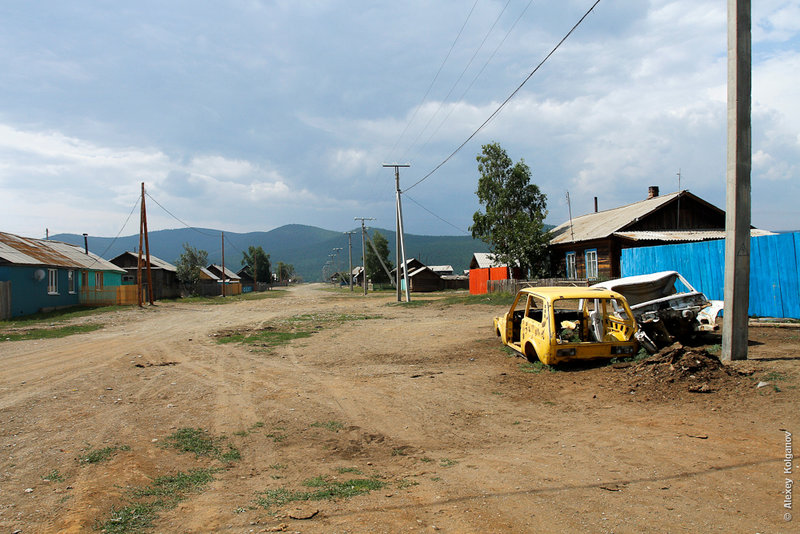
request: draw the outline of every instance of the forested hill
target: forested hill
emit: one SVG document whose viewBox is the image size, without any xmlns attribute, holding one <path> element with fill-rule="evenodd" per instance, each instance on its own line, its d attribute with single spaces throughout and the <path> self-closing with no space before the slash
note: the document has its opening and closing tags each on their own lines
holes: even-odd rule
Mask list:
<svg viewBox="0 0 800 534">
<path fill-rule="evenodd" d="M 293 265 L 297 273 L 307 281 L 317 281 L 321 279 L 323 266 L 334 248 L 342 248 L 337 257 L 338 268 L 345 271 L 348 266 L 348 238 L 344 233 L 311 226 L 291 224 L 265 232 L 235 233 L 225 231 L 225 266 L 237 270 L 241 267 L 242 251 L 251 246 L 261 246 L 269 256 L 274 267 L 279 261 Z M 451 265 L 457 274 L 468 268 L 473 252 L 488 252 L 486 243 L 467 236 L 426 236 L 405 234 L 406 257 L 418 259 L 427 265 Z M 186 243 L 193 247 L 207 251 L 210 263 L 222 263 L 222 243 L 220 230 L 200 228 L 179 229 L 154 231 L 149 233 L 150 253 L 174 264 Z M 125 251 L 136 251 L 139 244 L 139 234 L 114 238 L 88 236 L 90 251 L 108 260 Z M 358 227 L 352 237 L 353 265 L 361 265 L 361 231 Z M 395 262 L 395 231 L 382 229 L 368 229 L 371 236 L 377 230 L 388 240 L 391 262 Z M 52 239 L 83 246 L 83 236 L 75 234 L 57 234 Z"/>
</svg>

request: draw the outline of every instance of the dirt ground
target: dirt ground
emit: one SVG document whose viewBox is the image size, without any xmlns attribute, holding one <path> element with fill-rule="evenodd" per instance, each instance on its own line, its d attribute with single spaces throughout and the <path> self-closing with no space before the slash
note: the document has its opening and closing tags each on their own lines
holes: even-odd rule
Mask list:
<svg viewBox="0 0 800 534">
<path fill-rule="evenodd" d="M 101 330 L 59 339 L 0 343 L 0 533 L 93 532 L 131 499 L 132 492 L 160 477 L 203 467 L 218 467 L 212 482 L 156 516 L 151 532 L 300 532 L 305 533 L 440 532 L 797 532 L 800 519 L 784 520 L 784 464 L 786 432 L 800 433 L 800 328 L 750 328 L 750 359 L 711 372 L 696 358 L 587 366 L 556 371 L 538 370 L 503 350 L 491 327 L 492 317 L 505 311 L 496 305 L 447 304 L 441 299 L 423 306 L 393 306 L 394 294 L 350 295 L 303 284 L 276 298 L 219 305 L 167 303 L 80 319 L 105 324 Z M 360 478 L 380 481 L 383 487 L 359 496 L 264 505 L 260 497 L 307 490 L 309 478 L 331 482 Z M 288 317 L 318 313 L 312 335 L 272 348 L 219 341 L 220 333 L 281 328 Z M 201 429 L 241 453 L 241 459 L 225 462 L 163 447 L 168 437 L 183 428 Z M 80 462 L 87 451 L 117 447 L 106 461 Z"/>
</svg>

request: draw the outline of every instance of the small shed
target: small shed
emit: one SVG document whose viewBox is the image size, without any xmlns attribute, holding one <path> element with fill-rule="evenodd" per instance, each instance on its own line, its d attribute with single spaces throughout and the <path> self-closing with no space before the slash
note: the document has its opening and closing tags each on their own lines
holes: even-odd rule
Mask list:
<svg viewBox="0 0 800 534">
<path fill-rule="evenodd" d="M 225 296 L 238 295 L 242 293 L 242 286 L 240 277 L 230 269 L 226 267 L 223 270 L 222 266 L 215 264 L 210 264 L 205 270 L 215 278 L 220 287 L 217 294 L 222 294 L 222 285 L 225 284 Z"/>
<path fill-rule="evenodd" d="M 441 277 L 429 268 L 426 265 L 413 271 L 410 271 L 408 275 L 409 283 L 409 291 L 414 292 L 431 292 L 440 290 L 443 287 Z M 401 288 L 403 288 L 403 284 L 405 280 L 401 278 Z"/>
<path fill-rule="evenodd" d="M 518 279 L 522 279 L 522 272 L 519 267 L 509 268 L 508 264 L 501 263 L 497 260 L 494 254 L 488 253 L 478 253 L 474 253 L 470 263 L 469 278 L 469 288 L 471 294 L 483 294 L 487 293 L 487 282 L 490 280 L 506 280 L 511 278 Z"/>
</svg>

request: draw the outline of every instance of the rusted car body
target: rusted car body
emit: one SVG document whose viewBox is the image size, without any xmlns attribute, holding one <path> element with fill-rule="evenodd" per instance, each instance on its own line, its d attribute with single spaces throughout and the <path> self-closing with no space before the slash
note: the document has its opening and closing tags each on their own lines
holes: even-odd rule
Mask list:
<svg viewBox="0 0 800 534">
<path fill-rule="evenodd" d="M 717 329 L 716 318 L 722 308 L 721 301 L 710 301 L 703 293 L 698 291 L 682 276 L 676 271 L 665 271 L 651 274 L 627 277 L 595 284 L 593 287 L 615 290 L 625 296 L 641 329 L 660 347 L 668 345 L 675 341 L 689 341 L 700 331 L 712 331 Z"/>
<path fill-rule="evenodd" d="M 531 361 L 540 360 L 543 364 L 551 365 L 579 360 L 633 356 L 638 347 L 635 337 L 637 326 L 631 310 L 624 297 L 616 292 L 599 288 L 549 287 L 523 288 L 517 295 L 509 311 L 503 315 L 494 319 L 494 330 L 503 343 L 525 356 Z"/>
</svg>

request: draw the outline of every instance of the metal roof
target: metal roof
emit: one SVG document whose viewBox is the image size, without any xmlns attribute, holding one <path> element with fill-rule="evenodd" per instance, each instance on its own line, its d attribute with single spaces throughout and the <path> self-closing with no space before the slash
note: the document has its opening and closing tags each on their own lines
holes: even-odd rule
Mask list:
<svg viewBox="0 0 800 534">
<path fill-rule="evenodd" d="M 614 232 L 612 235 L 636 241 L 659 241 L 682 242 L 692 242 L 708 240 L 724 239 L 726 236 L 725 230 L 666 230 L 662 231 L 648 231 Z M 768 235 L 775 235 L 774 233 L 766 230 L 756 229 L 751 229 L 751 237 L 758 237 Z"/>
<path fill-rule="evenodd" d="M 490 253 L 483 253 L 477 252 L 473 254 L 473 259 L 470 266 L 476 265 L 477 266 L 472 268 L 476 268 L 505 267 L 508 265 L 499 262 L 495 259 L 495 255 Z"/>
<path fill-rule="evenodd" d="M 655 197 L 617 208 L 583 215 L 572 219 L 572 225 L 569 220 L 552 230 L 550 244 L 557 244 L 606 238 L 633 222 L 651 213 L 679 196 L 683 192 L 676 192 Z"/>
<path fill-rule="evenodd" d="M 162 269 L 167 271 L 176 272 L 177 270 L 176 266 L 151 254 L 150 259 L 151 268 Z M 126 251 L 109 261 L 112 261 L 123 256 L 128 255 L 132 256 L 138 260 L 138 253 L 129 251 Z M 146 256 L 147 255 L 143 254 L 143 261 L 146 266 Z"/>
<path fill-rule="evenodd" d="M 228 279 L 237 280 L 241 278 L 238 275 L 227 267 L 223 270 L 222 266 L 215 264 L 213 264 L 208 267 L 208 269 L 214 268 L 221 273 L 223 273 Z"/>
<path fill-rule="evenodd" d="M 20 265 L 58 267 L 104 271 L 124 273 L 126 271 L 90 252 L 86 253 L 83 248 L 63 242 L 23 237 L 8 233 L 0 232 L 0 263 Z"/>
</svg>

